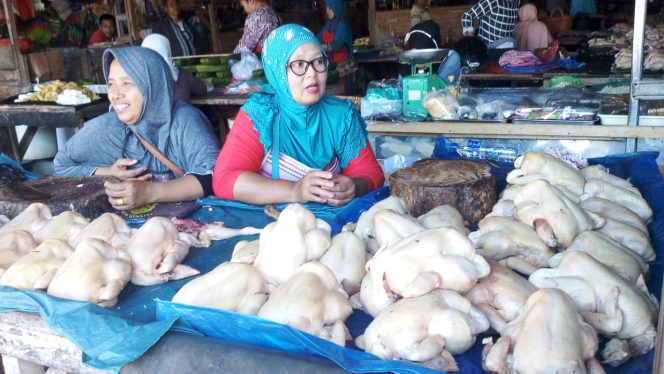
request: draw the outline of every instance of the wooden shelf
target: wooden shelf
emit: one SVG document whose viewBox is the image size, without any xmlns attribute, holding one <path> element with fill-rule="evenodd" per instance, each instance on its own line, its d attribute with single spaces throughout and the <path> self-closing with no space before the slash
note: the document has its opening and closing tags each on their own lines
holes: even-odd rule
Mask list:
<svg viewBox="0 0 664 374">
<path fill-rule="evenodd" d="M 368 133 L 411 136 L 412 135 L 428 136 L 443 135 L 450 137 L 468 137 L 520 139 L 575 139 L 598 140 L 622 140 L 630 138 L 664 138 L 664 127 L 648 126 L 613 126 L 591 125 L 541 124 L 532 123 L 518 124 L 487 122 L 473 122 L 452 121 L 448 122 L 409 122 L 403 123 L 381 122 L 369 122 L 367 127 Z"/>
</svg>

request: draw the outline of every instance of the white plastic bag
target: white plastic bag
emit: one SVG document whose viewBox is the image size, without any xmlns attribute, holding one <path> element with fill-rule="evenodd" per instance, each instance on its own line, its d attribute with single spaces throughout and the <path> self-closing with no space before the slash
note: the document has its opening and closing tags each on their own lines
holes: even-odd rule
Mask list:
<svg viewBox="0 0 664 374">
<path fill-rule="evenodd" d="M 253 52 L 247 51 L 241 53 L 241 60 L 233 65 L 231 68 L 231 71 L 234 79 L 244 81 L 252 79 L 252 71 L 263 68 L 261 62 Z"/>
</svg>

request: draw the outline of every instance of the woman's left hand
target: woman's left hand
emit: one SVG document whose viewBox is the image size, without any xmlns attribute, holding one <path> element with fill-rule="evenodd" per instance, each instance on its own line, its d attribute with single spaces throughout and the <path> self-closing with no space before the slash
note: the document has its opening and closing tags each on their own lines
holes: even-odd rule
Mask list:
<svg viewBox="0 0 664 374">
<path fill-rule="evenodd" d="M 109 196 L 109 201 L 113 207 L 119 210 L 130 210 L 151 203 L 151 188 L 153 184 L 152 182 L 137 180 L 127 180 L 129 181 L 115 182 L 106 181 L 104 185 L 106 194 Z"/>
<path fill-rule="evenodd" d="M 321 187 L 328 191 L 333 193 L 333 198 L 327 198 L 327 203 L 333 206 L 340 206 L 346 204 L 356 196 L 356 186 L 355 181 L 351 178 L 347 176 L 340 174 L 336 174 L 331 178 L 335 185 L 332 187 Z"/>
</svg>

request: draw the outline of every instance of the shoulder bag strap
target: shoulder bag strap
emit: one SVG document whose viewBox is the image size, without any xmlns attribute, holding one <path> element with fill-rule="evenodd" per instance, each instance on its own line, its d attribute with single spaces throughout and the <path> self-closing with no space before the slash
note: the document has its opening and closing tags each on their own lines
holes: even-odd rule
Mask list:
<svg viewBox="0 0 664 374">
<path fill-rule="evenodd" d="M 134 133 L 143 146 L 153 155 L 158 159 L 165 165 L 174 173 L 179 177 L 181 177 L 185 175 L 184 171 L 177 166 L 158 150 L 136 133 Z"/>
<path fill-rule="evenodd" d="M 280 114 L 277 114 L 276 118 L 273 124 L 272 131 L 273 135 L 272 142 L 272 146 L 271 153 L 272 157 L 271 161 L 272 169 L 272 179 L 279 179 L 279 166 L 280 144 L 280 129 L 279 125 L 280 119 Z"/>
</svg>

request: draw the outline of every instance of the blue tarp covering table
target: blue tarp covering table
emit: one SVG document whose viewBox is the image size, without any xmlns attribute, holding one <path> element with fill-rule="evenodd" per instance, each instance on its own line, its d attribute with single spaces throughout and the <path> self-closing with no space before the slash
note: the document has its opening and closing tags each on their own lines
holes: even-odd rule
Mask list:
<svg viewBox="0 0 664 374">
<path fill-rule="evenodd" d="M 355 372 L 369 372 L 428 373 L 429 369 L 406 362 L 381 360 L 356 349 L 351 341 L 343 348 L 291 328 L 253 317 L 223 311 L 179 305 L 168 301 L 189 280 L 182 280 L 149 287 L 128 286 L 121 292 L 119 304 L 107 310 L 85 303 L 60 300 L 37 292 L 20 292 L 6 288 L 0 289 L 0 309 L 38 312 L 52 328 L 84 349 L 84 361 L 97 368 L 117 370 L 124 364 L 139 356 L 159 339 L 169 328 L 208 336 L 303 354 L 327 357 L 345 369 Z M 642 154 L 606 157 L 592 161 L 609 166 L 614 174 L 631 179 L 651 205 L 655 215 L 649 226 L 654 247 L 659 257 L 650 263 L 652 275 L 648 287 L 659 298 L 664 270 L 664 214 L 664 182 L 655 163 L 657 155 L 653 153 Z M 259 207 L 236 203 L 228 203 L 212 199 L 203 201 L 206 205 L 191 218 L 203 221 L 222 220 L 230 227 L 256 226 L 261 227 L 270 222 Z M 387 189 L 382 189 L 354 201 L 344 208 L 334 208 L 313 204 L 309 206 L 318 216 L 329 221 L 336 233 L 347 222 L 356 220 L 360 213 L 375 202 L 387 196 Z M 247 237 L 214 242 L 210 248 L 193 248 L 185 263 L 205 273 L 229 258 L 236 242 Z M 651 373 L 654 360 L 654 350 L 646 355 L 636 358 L 616 369 L 607 369 L 611 373 Z M 481 373 L 481 345 L 478 341 L 466 354 L 455 356 L 463 373 Z M 371 318 L 360 311 L 355 311 L 346 323 L 355 338 L 364 331 Z M 499 185 L 504 184 L 504 176 L 509 167 L 503 166 L 495 170 Z"/>
</svg>

